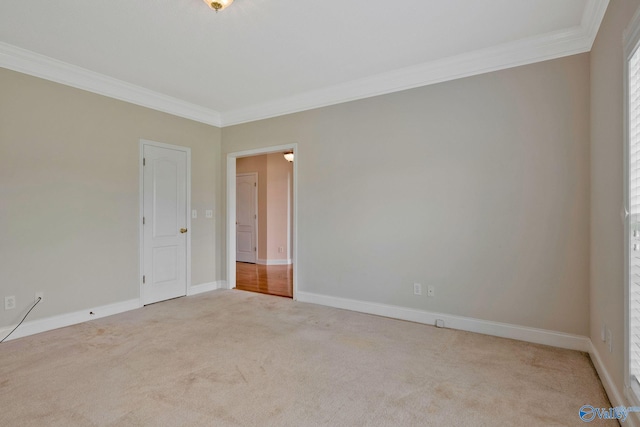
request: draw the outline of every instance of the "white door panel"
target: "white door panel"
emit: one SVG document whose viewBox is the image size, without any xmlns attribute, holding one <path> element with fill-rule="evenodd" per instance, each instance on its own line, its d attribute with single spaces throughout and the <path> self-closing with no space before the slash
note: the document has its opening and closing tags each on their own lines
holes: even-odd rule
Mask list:
<svg viewBox="0 0 640 427">
<path fill-rule="evenodd" d="M 257 259 L 257 174 L 254 173 L 250 174 L 237 174 L 236 180 L 236 261 L 256 263 Z"/>
<path fill-rule="evenodd" d="M 152 171 L 153 175 L 153 204 L 152 211 L 154 215 L 153 220 L 153 234 L 155 238 L 164 237 L 175 237 L 179 227 L 178 220 L 181 200 L 179 200 L 178 189 L 178 166 L 175 162 L 181 159 L 170 159 L 164 158 L 154 159 L 150 158 L 148 166 Z"/>
<path fill-rule="evenodd" d="M 187 277 L 186 237 L 187 229 L 187 152 L 149 145 L 145 145 L 143 151 L 144 158 L 143 189 L 143 214 L 144 218 L 143 239 L 144 281 L 142 294 L 143 304 L 147 304 L 186 295 Z"/>
<path fill-rule="evenodd" d="M 237 243 L 238 251 L 243 252 L 253 252 L 252 233 L 250 232 L 239 231 L 237 235 Z"/>
</svg>

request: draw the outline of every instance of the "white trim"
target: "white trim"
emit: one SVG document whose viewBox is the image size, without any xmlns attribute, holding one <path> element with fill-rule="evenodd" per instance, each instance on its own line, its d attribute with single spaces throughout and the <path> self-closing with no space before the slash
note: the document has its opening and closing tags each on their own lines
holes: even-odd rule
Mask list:
<svg viewBox="0 0 640 427">
<path fill-rule="evenodd" d="M 640 40 L 640 8 L 638 8 L 632 18 L 626 29 L 624 30 L 623 34 L 623 38 L 625 58 L 625 64 L 631 57 L 635 51 Z"/>
<path fill-rule="evenodd" d="M 5 68 L 102 95 L 127 102 L 189 119 L 219 127 L 221 126 L 221 118 L 219 112 L 132 84 L 49 57 L 2 42 L 0 42 L 0 67 Z"/>
<path fill-rule="evenodd" d="M 293 255 L 292 259 L 297 260 L 298 241 L 297 220 L 297 204 L 298 198 L 297 169 L 299 161 L 298 147 L 297 143 L 280 145 L 229 153 L 227 155 L 226 191 L 227 201 L 227 216 L 226 221 L 227 233 L 226 237 L 227 255 L 227 288 L 231 289 L 235 288 L 236 280 L 236 253 L 235 230 L 236 202 L 236 159 L 239 158 L 272 153 L 276 152 L 293 151 L 295 159 L 293 163 Z M 298 272 L 299 268 L 293 268 L 293 299 L 296 300 L 298 291 Z"/>
<path fill-rule="evenodd" d="M 297 301 L 311 303 L 409 321 L 431 325 L 435 325 L 436 319 L 442 319 L 446 328 L 460 330 L 547 345 L 586 352 L 590 350 L 590 341 L 588 337 L 560 332 L 478 319 L 415 309 L 385 304 L 349 299 L 299 291 L 297 295 Z"/>
<path fill-rule="evenodd" d="M 590 51 L 594 42 L 607 9 L 608 8 L 609 0 L 588 0 L 584 10 L 580 26 L 584 32 L 588 48 Z"/>
<path fill-rule="evenodd" d="M 292 260 L 290 259 L 273 259 L 269 260 L 261 259 L 257 259 L 257 264 L 264 265 L 288 265 L 292 264 Z"/>
<path fill-rule="evenodd" d="M 226 289 L 226 281 L 218 281 L 212 282 L 204 283 L 192 286 L 187 289 L 187 296 L 197 295 L 202 293 L 220 289 Z"/>
<path fill-rule="evenodd" d="M 590 346 L 589 353 L 594 366 L 606 392 L 612 407 L 625 406 L 640 406 L 639 404 L 630 399 L 628 401 L 621 395 L 605 365 L 602 360 L 598 351 L 594 344 L 590 341 Z M 625 426 L 640 427 L 638 414 L 630 413 L 624 424 Z M 625 396 L 630 397 L 626 392 L 625 391 Z M 589 404 L 589 402 L 585 402 L 585 404 Z"/>
<path fill-rule="evenodd" d="M 630 317 L 631 308 L 630 289 L 630 279 L 629 275 L 630 263 L 629 252 L 630 236 L 629 221 L 626 214 L 629 210 L 629 117 L 628 104 L 629 98 L 628 85 L 628 76 L 629 60 L 635 47 L 635 43 L 630 49 L 628 42 L 626 31 L 624 36 L 625 46 L 624 50 L 623 81 L 623 136 L 624 140 L 623 147 L 623 204 L 621 215 L 624 233 L 623 237 L 624 251 L 624 287 L 623 291 L 624 297 L 624 323 L 623 327 L 624 333 L 623 347 L 624 351 L 624 381 L 625 393 L 628 397 L 635 394 L 630 385 L 630 344 L 631 340 Z M 603 371 L 608 374 L 595 348 L 593 348 Z M 600 376 L 607 392 L 611 396 L 602 373 Z M 633 18 L 632 22 L 639 16 L 637 11 Z M 639 33 L 629 35 L 635 39 Z M 594 360 L 594 365 L 598 368 Z"/>
<path fill-rule="evenodd" d="M 138 158 L 139 166 L 139 213 L 138 222 L 139 240 L 138 244 L 139 260 L 139 286 L 138 295 L 140 302 L 140 306 L 143 306 L 143 286 L 144 264 L 144 232 L 143 228 L 144 206 L 144 147 L 143 140 L 139 140 L 139 160 Z"/>
<path fill-rule="evenodd" d="M 628 213 L 630 211 L 629 190 L 629 77 L 628 71 L 630 60 L 638 48 L 640 41 L 640 8 L 637 8 L 629 24 L 623 32 L 623 136 L 624 140 L 623 147 L 623 207 L 621 213 L 624 231 L 624 344 L 624 394 L 631 401 L 638 403 L 638 390 L 631 387 L 630 350 L 632 332 L 630 326 L 631 317 L 630 280 L 629 274 L 630 270 L 630 227 Z M 599 361 L 602 365 L 604 371 L 604 365 Z"/>
<path fill-rule="evenodd" d="M 144 154 L 144 146 L 150 146 L 174 150 L 186 153 L 186 172 L 187 176 L 186 183 L 187 187 L 186 192 L 186 228 L 192 231 L 191 222 L 191 148 L 148 140 L 140 139 L 139 142 L 139 216 L 138 220 L 139 236 L 139 292 L 140 306 L 144 305 L 143 296 L 143 284 L 142 280 L 144 273 L 144 231 L 143 227 L 144 205 L 144 168 L 143 164 Z M 191 232 L 187 232 L 186 237 L 186 281 L 184 295 L 186 296 L 189 288 L 191 287 Z"/>
<path fill-rule="evenodd" d="M 311 109 L 394 92 L 499 70 L 586 52 L 590 50 L 610 0 L 587 0 L 581 22 L 578 26 L 504 44 L 389 72 L 366 78 L 261 104 L 224 112 L 216 111 L 134 85 L 5 43 L 0 43 L 0 67 L 6 68 L 121 100 L 219 127 L 227 126 Z"/>
<path fill-rule="evenodd" d="M 27 336 L 84 322 L 136 309 L 141 307 L 139 298 L 87 309 L 26 322 L 21 325 L 6 341 Z M 5 337 L 15 326 L 15 325 L 0 329 L 0 336 Z"/>
<path fill-rule="evenodd" d="M 287 250 L 286 257 L 287 255 L 288 264 L 292 264 L 292 239 L 291 241 L 292 233 L 292 200 L 293 176 L 288 174 L 287 181 Z"/>
<path fill-rule="evenodd" d="M 499 45 L 388 72 L 345 83 L 276 100 L 259 105 L 222 112 L 222 126 L 228 126 L 283 115 L 346 102 L 390 93 L 529 64 L 563 57 L 590 51 L 610 0 L 588 0 L 579 26 Z"/>
<path fill-rule="evenodd" d="M 23 323 L 11 336 L 7 338 L 7 341 L 76 324 L 133 310 L 143 307 L 140 298 L 129 300 L 96 307 L 49 317 Z M 205 283 L 193 286 L 188 289 L 188 296 L 194 295 L 227 287 L 226 281 L 220 279 L 220 281 Z M 6 336 L 16 325 L 12 325 L 0 329 L 0 337 Z"/>
<path fill-rule="evenodd" d="M 236 231 L 235 223 L 236 213 L 236 178 L 237 174 L 236 167 L 236 157 L 229 154 L 227 157 L 227 187 L 226 191 L 227 199 L 227 215 L 226 226 L 227 234 L 226 238 L 227 248 L 227 288 L 231 289 L 235 288 L 236 282 Z"/>
<path fill-rule="evenodd" d="M 640 401 L 637 397 L 638 394 L 629 387 L 625 385 L 624 396 L 626 398 L 627 406 L 631 406 L 640 407 Z M 627 420 L 626 424 L 630 425 L 633 427 L 640 427 L 640 413 L 635 413 L 632 415 L 630 414 Z M 605 390 L 609 390 L 606 387 L 605 385 Z"/>
</svg>

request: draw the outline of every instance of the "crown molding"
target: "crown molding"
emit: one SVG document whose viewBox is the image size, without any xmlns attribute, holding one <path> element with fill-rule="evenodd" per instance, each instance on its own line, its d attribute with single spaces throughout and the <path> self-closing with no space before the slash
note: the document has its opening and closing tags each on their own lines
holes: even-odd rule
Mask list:
<svg viewBox="0 0 640 427">
<path fill-rule="evenodd" d="M 587 39 L 590 50 L 594 42 L 603 19 L 609 3 L 609 0 L 588 0 L 584 10 L 581 22 L 581 26 L 586 34 Z"/>
<path fill-rule="evenodd" d="M 0 41 L 0 67 L 52 81 L 127 102 L 185 118 L 219 127 L 221 123 L 220 113 L 179 99 L 156 92 L 67 63 L 11 45 Z"/>
<path fill-rule="evenodd" d="M 587 0 L 580 25 L 575 27 L 442 59 L 373 76 L 248 107 L 222 112 L 213 110 L 131 84 L 39 54 L 0 42 L 0 67 L 9 69 L 153 109 L 219 127 L 234 125 L 376 96 L 500 70 L 586 52 L 591 49 L 610 0 Z"/>
<path fill-rule="evenodd" d="M 222 113 L 222 127 L 274 117 L 400 91 L 538 62 L 554 59 L 590 51 L 600 25 L 610 0 L 588 0 L 579 26 L 471 52 L 381 74 L 314 91 L 305 93 L 263 104 L 229 111 Z"/>
</svg>

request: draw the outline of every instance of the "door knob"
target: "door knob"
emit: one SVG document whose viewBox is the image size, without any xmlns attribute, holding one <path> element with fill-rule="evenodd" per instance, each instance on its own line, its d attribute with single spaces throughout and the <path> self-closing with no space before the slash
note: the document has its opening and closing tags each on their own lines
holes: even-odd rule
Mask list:
<svg viewBox="0 0 640 427">
<path fill-rule="evenodd" d="M 187 228 L 181 228 L 180 231 L 180 233 L 186 233 L 188 231 Z"/>
</svg>

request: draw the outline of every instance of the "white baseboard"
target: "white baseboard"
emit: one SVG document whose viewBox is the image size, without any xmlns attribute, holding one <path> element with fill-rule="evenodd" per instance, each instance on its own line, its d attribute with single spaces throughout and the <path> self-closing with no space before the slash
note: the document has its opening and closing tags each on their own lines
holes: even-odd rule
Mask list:
<svg viewBox="0 0 640 427">
<path fill-rule="evenodd" d="M 384 304 L 348 299 L 298 291 L 296 295 L 296 301 L 312 303 L 376 315 L 427 324 L 435 326 L 436 319 L 443 319 L 444 327 L 454 329 L 513 339 L 586 352 L 590 352 L 591 342 L 588 337 L 541 329 L 446 314 L 432 312 Z"/>
<path fill-rule="evenodd" d="M 633 392 L 629 387 L 625 385 L 624 396 L 627 398 L 625 402 L 627 407 L 640 407 L 640 402 Z M 624 424 L 634 427 L 640 427 L 640 413 L 634 412 L 635 413 L 630 413 Z M 612 383 L 613 389 L 615 389 L 615 385 L 614 387 Z M 606 390 L 608 394 L 608 389 L 606 389 Z M 621 406 L 619 405 L 614 405 L 615 406 Z"/>
<path fill-rule="evenodd" d="M 605 366 L 595 345 L 590 340 L 590 347 L 589 352 L 591 359 L 601 381 L 613 408 L 614 407 L 623 406 L 627 407 L 632 406 L 639 406 L 634 403 L 624 398 L 623 393 L 616 387 L 611 375 Z M 640 427 L 640 414 L 634 413 L 630 413 L 623 426 Z M 585 402 L 585 404 L 590 404 L 590 402 Z"/>
<path fill-rule="evenodd" d="M 215 290 L 220 289 L 226 289 L 227 287 L 226 281 L 218 281 L 214 282 L 210 282 L 191 286 L 187 290 L 187 296 L 196 295 L 201 293 Z"/>
<path fill-rule="evenodd" d="M 14 332 L 10 336 L 6 341 L 80 323 L 136 309 L 142 307 L 140 299 L 133 299 L 126 301 L 120 302 L 98 307 L 90 308 L 83 310 L 25 322 Z M 226 289 L 228 286 L 225 280 L 220 281 L 205 283 L 193 286 L 187 289 L 187 295 L 193 295 L 218 289 Z M 0 328 L 0 339 L 7 335 L 17 325 L 12 325 L 8 327 Z"/>
<path fill-rule="evenodd" d="M 404 320 L 433 325 L 437 319 L 443 319 L 445 327 L 455 329 L 530 342 L 586 352 L 590 354 L 591 359 L 611 403 L 612 407 L 623 406 L 627 407 L 640 405 L 631 399 L 626 399 L 623 394 L 616 386 L 610 374 L 603 363 L 599 353 L 589 337 L 541 329 L 439 313 L 425 311 L 390 305 L 329 296 L 299 291 L 296 295 L 296 301 L 311 303 Z M 630 413 L 623 425 L 632 427 L 640 427 L 640 413 Z"/>
<path fill-rule="evenodd" d="M 257 264 L 264 265 L 288 265 L 292 264 L 292 260 L 290 259 L 271 259 L 267 260 L 263 259 L 257 259 Z"/>
<path fill-rule="evenodd" d="M 78 311 L 25 322 L 6 340 L 8 341 L 14 339 L 31 335 L 96 319 L 136 309 L 141 307 L 140 299 L 135 299 L 111 304 Z M 16 325 L 0 329 L 0 337 L 3 337 L 11 331 Z"/>
</svg>

